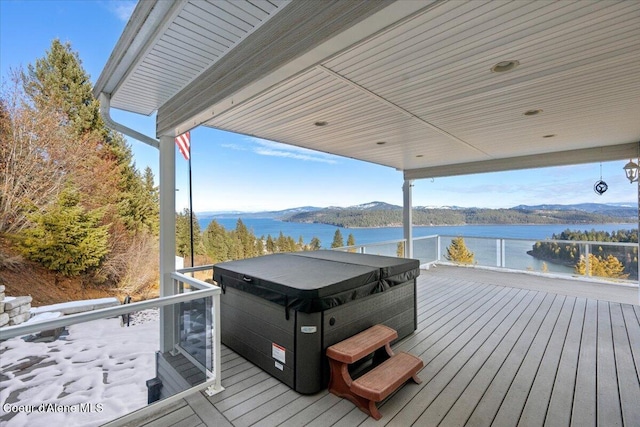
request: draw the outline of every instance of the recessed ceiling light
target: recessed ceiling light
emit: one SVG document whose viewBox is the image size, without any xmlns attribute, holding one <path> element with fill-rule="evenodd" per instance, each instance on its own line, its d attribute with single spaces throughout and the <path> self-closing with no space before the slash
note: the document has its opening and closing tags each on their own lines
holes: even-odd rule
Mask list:
<svg viewBox="0 0 640 427">
<path fill-rule="evenodd" d="M 534 110 L 529 110 L 523 113 L 526 116 L 532 116 L 540 114 L 540 113 L 544 111 L 541 109 L 532 109 Z"/>
<path fill-rule="evenodd" d="M 316 126 L 320 127 L 328 125 L 328 122 L 326 121 L 317 121 L 313 124 Z"/>
<path fill-rule="evenodd" d="M 385 145 L 386 143 L 386 141 L 379 141 L 375 143 L 378 145 Z"/>
<path fill-rule="evenodd" d="M 497 73 L 510 71 L 516 68 L 520 64 L 519 61 L 515 60 L 505 60 L 507 61 L 502 61 L 494 65 L 490 70 Z"/>
<path fill-rule="evenodd" d="M 556 134 L 547 134 L 549 135 L 544 135 L 543 138 L 551 138 L 556 136 Z"/>
<path fill-rule="evenodd" d="M 424 156 L 421 154 L 416 155 L 417 158 L 420 158 Z"/>
</svg>

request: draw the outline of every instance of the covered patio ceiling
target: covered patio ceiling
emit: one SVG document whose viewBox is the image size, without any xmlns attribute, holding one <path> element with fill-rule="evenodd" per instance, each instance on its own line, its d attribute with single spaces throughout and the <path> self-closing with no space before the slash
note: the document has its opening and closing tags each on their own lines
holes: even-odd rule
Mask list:
<svg viewBox="0 0 640 427">
<path fill-rule="evenodd" d="M 640 138 L 640 1 L 441 1 L 199 0 L 177 1 L 147 0 L 139 3 L 94 88 L 95 95 L 106 94 L 112 107 L 146 115 L 157 113 L 157 136 L 179 134 L 200 125 L 253 136 L 388 166 L 403 171 L 406 179 L 611 160 L 637 157 Z"/>
</svg>

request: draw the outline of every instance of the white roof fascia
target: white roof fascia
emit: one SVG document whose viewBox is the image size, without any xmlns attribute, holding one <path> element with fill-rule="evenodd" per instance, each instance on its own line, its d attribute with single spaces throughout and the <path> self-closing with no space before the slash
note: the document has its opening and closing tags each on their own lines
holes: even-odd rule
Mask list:
<svg viewBox="0 0 640 427">
<path fill-rule="evenodd" d="M 160 0 L 145 0 L 139 1 L 129 21 L 116 45 L 94 87 L 93 94 L 97 97 L 103 92 L 110 95 L 117 91 L 119 86 L 125 81 L 127 76 L 145 56 L 146 52 L 152 47 L 157 37 L 163 34 L 164 32 L 187 2 L 183 0 L 168 1 Z"/>
<path fill-rule="evenodd" d="M 446 165 L 404 170 L 404 179 L 409 180 L 441 177 L 513 170 L 530 169 L 534 168 L 571 165 L 597 162 L 621 160 L 631 158 L 637 158 L 640 151 L 640 142 L 633 142 L 623 144 L 547 153 L 500 159 L 493 159 L 484 161 Z"/>
</svg>

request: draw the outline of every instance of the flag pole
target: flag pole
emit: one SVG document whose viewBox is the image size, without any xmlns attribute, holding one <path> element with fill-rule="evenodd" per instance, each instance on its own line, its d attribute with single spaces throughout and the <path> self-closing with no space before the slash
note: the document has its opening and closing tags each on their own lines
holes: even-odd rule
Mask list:
<svg viewBox="0 0 640 427">
<path fill-rule="evenodd" d="M 191 263 L 191 267 L 194 267 L 194 245 L 193 222 L 194 217 L 193 214 L 193 208 L 192 185 L 192 179 L 191 156 L 191 143 L 189 146 L 189 157 L 188 161 L 189 175 L 189 199 L 190 221 L 190 247 Z"/>
<path fill-rule="evenodd" d="M 179 150 L 183 156 L 188 161 L 189 177 L 189 199 L 190 233 L 190 242 L 191 264 L 192 268 L 194 265 L 194 246 L 193 223 L 193 207 L 192 184 L 192 176 L 191 149 L 190 132 L 188 131 L 174 138 Z"/>
</svg>

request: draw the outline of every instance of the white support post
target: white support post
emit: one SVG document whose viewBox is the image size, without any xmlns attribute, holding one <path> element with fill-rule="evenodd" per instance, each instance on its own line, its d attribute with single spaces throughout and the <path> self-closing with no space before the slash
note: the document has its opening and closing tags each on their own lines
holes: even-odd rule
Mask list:
<svg viewBox="0 0 640 427">
<path fill-rule="evenodd" d="M 175 148 L 173 136 L 162 136 L 160 140 L 159 155 L 159 188 L 160 210 L 160 236 L 159 240 L 160 248 L 160 296 L 162 297 L 174 294 L 174 285 L 170 274 L 175 271 L 175 191 L 176 187 L 175 170 Z M 160 324 L 160 352 L 166 352 L 172 350 L 176 342 L 175 310 L 174 306 L 161 307 Z"/>
<path fill-rule="evenodd" d="M 413 185 L 413 180 L 405 180 L 403 186 L 403 231 L 405 242 L 405 258 L 413 258 L 413 241 L 412 218 L 412 192 L 411 188 Z"/>
</svg>

